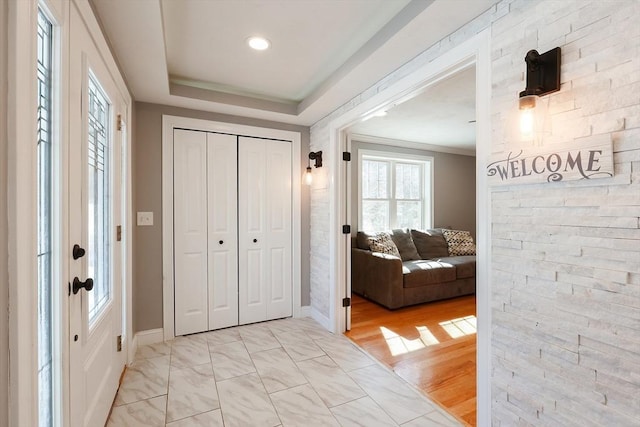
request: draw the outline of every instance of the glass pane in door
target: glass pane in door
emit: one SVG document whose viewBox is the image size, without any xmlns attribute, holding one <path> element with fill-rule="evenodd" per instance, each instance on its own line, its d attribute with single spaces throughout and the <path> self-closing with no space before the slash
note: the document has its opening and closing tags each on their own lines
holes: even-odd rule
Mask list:
<svg viewBox="0 0 640 427">
<path fill-rule="evenodd" d="M 88 260 L 88 277 L 93 279 L 94 284 L 93 291 L 87 292 L 88 300 L 88 307 L 89 325 L 92 325 L 109 301 L 111 297 L 111 280 L 110 262 L 111 254 L 110 191 L 110 125 L 110 105 L 108 99 L 96 78 L 89 72 L 88 97 L 88 162 L 87 191 L 88 197 L 87 216 L 88 248 L 87 252 Z"/>
<path fill-rule="evenodd" d="M 53 398 L 52 333 L 52 284 L 53 280 L 52 269 L 52 147 L 52 69 L 53 25 L 42 12 L 38 9 L 37 45 L 37 212 L 38 317 L 38 381 L 39 427 L 51 426 L 53 422 Z"/>
</svg>

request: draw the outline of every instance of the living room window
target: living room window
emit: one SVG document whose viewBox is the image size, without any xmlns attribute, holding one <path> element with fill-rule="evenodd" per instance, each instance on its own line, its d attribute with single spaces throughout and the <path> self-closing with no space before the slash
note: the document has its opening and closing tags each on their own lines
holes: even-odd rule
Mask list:
<svg viewBox="0 0 640 427">
<path fill-rule="evenodd" d="M 359 168 L 360 172 L 359 187 L 359 229 L 367 231 L 379 231 L 397 228 L 406 228 L 423 229 L 432 227 L 432 187 L 433 157 L 359 150 Z"/>
</svg>

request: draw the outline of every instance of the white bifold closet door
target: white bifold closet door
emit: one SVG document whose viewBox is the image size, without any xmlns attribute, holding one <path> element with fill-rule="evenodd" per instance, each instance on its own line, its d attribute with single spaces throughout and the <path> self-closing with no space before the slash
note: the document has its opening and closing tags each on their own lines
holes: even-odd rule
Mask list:
<svg viewBox="0 0 640 427">
<path fill-rule="evenodd" d="M 291 316 L 292 308 L 291 149 L 291 142 L 185 130 L 174 130 L 174 289 L 175 335 L 181 335 Z"/>
<path fill-rule="evenodd" d="M 194 131 L 174 130 L 174 276 L 175 290 L 174 294 L 175 326 L 175 335 L 181 335 L 208 330 L 208 213 L 207 190 L 207 133 Z"/>
<path fill-rule="evenodd" d="M 209 317 L 208 330 L 238 325 L 238 255 L 237 232 L 238 216 L 237 193 L 237 136 L 233 135 L 207 133 L 208 155 L 208 249 L 209 262 L 208 267 L 208 303 Z"/>
<path fill-rule="evenodd" d="M 292 191 L 291 170 L 291 144 L 286 141 L 269 140 L 245 137 L 239 137 L 239 234 L 239 250 L 241 266 L 239 272 L 239 323 L 243 324 L 291 316 L 292 312 L 292 264 L 291 243 L 292 235 L 291 220 L 292 212 L 291 195 Z"/>
</svg>

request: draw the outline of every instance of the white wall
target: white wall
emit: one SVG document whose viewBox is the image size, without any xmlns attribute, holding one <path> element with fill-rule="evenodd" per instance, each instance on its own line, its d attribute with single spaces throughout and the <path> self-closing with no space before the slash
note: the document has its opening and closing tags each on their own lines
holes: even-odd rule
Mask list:
<svg viewBox="0 0 640 427">
<path fill-rule="evenodd" d="M 492 424 L 496 426 L 531 425 L 631 426 L 640 424 L 640 181 L 640 28 L 637 24 L 640 2 L 633 0 L 588 1 L 582 0 L 504 0 L 476 19 L 444 39 L 312 127 L 311 151 L 323 150 L 331 158 L 328 124 L 396 81 L 487 27 L 491 32 L 493 153 L 503 153 L 511 148 L 504 138 L 507 117 L 512 113 L 519 91 L 524 89 L 525 54 L 530 48 L 544 52 L 559 45 L 562 49 L 562 90 L 549 96 L 553 132 L 543 145 L 565 142 L 579 145 L 592 139 L 609 138 L 614 142 L 615 178 L 584 183 L 555 183 L 502 188 L 492 192 L 492 367 Z M 326 178 L 311 189 L 311 301 L 314 309 L 323 316 L 329 316 L 329 243 L 329 192 Z"/>
<path fill-rule="evenodd" d="M 0 5 L 0 426 L 8 425 L 8 353 L 9 349 L 8 340 L 8 257 L 7 234 L 7 139 L 6 127 L 7 95 L 7 30 L 8 26 L 7 11 L 8 2 L 2 1 Z"/>
<path fill-rule="evenodd" d="M 562 48 L 561 91 L 549 96 L 552 135 L 544 141 L 545 146 L 568 141 L 578 146 L 596 139 L 613 140 L 615 178 L 578 184 L 524 185 L 493 193 L 493 380 L 493 418 L 506 426 L 521 421 L 541 425 L 640 425 L 640 108 L 640 2 L 628 1 L 514 2 L 508 15 L 493 24 L 493 106 L 494 152 L 507 152 L 510 147 L 500 135 L 506 124 L 504 118 L 515 93 L 521 86 L 522 53 L 536 47 L 541 53 L 557 46 Z"/>
</svg>

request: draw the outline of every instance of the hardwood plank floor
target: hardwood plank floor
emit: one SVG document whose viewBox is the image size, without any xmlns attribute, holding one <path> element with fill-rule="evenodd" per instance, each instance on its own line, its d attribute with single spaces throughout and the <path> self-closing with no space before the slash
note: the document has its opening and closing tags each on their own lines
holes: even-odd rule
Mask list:
<svg viewBox="0 0 640 427">
<path fill-rule="evenodd" d="M 390 310 L 356 295 L 352 295 L 352 328 L 345 335 L 380 361 L 390 367 L 401 377 L 421 390 L 466 425 L 476 426 L 476 338 L 475 327 L 476 301 L 475 296 L 468 296 L 395 310 Z"/>
</svg>

